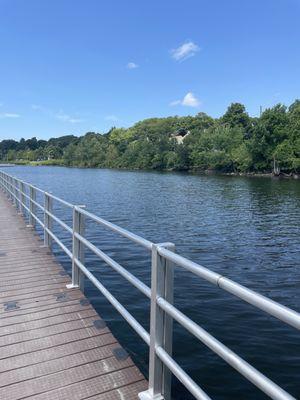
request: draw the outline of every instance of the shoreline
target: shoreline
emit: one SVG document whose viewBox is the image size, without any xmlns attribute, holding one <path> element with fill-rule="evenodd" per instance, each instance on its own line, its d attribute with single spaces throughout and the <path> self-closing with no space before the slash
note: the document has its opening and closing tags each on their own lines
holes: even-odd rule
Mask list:
<svg viewBox="0 0 300 400">
<path fill-rule="evenodd" d="M 72 165 L 72 166 L 64 164 L 61 160 L 30 161 L 19 161 L 15 161 L 10 163 L 11 162 L 0 163 L 0 167 L 25 166 L 56 166 L 72 168 L 90 169 L 111 169 L 129 171 L 147 171 L 170 172 L 186 172 L 184 173 L 199 175 L 230 176 L 237 177 L 235 176 L 248 177 L 264 177 L 282 179 L 293 179 L 297 180 L 300 179 L 300 174 L 294 173 L 285 173 L 283 172 L 277 175 L 276 175 L 271 172 L 224 172 L 216 170 L 210 170 L 188 169 L 183 169 L 179 170 L 173 169 L 146 169 L 124 168 L 97 167 L 78 166 Z"/>
</svg>

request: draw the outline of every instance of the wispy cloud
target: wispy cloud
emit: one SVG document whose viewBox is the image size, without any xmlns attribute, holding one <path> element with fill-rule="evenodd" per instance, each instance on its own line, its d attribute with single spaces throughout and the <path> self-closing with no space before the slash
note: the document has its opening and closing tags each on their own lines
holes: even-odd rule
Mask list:
<svg viewBox="0 0 300 400">
<path fill-rule="evenodd" d="M 195 55 L 200 49 L 198 45 L 191 41 L 187 42 L 186 42 L 177 48 L 171 50 L 170 52 L 173 59 L 177 61 L 183 61 Z"/>
<path fill-rule="evenodd" d="M 49 109 L 48 108 L 41 105 L 36 104 L 32 104 L 31 106 L 32 110 L 43 113 L 53 118 L 57 119 L 61 121 L 70 123 L 74 124 L 83 122 L 84 120 L 80 118 L 71 116 L 72 115 L 66 114 L 62 109 L 58 112 L 54 112 L 53 110 Z"/>
<path fill-rule="evenodd" d="M 56 118 L 62 121 L 71 123 L 73 124 L 83 122 L 83 119 L 79 118 L 76 118 L 71 116 L 67 114 L 62 111 L 61 111 L 55 115 L 55 119 Z"/>
<path fill-rule="evenodd" d="M 182 100 L 176 100 L 171 102 L 170 105 L 171 106 L 181 105 L 184 106 L 192 107 L 196 108 L 200 106 L 201 104 L 200 100 L 191 92 L 188 92 L 183 98 Z"/>
<path fill-rule="evenodd" d="M 129 69 L 135 69 L 139 67 L 139 65 L 134 62 L 130 62 L 125 66 Z"/>
<path fill-rule="evenodd" d="M 20 115 L 16 113 L 0 113 L 0 118 L 20 118 Z"/>
<path fill-rule="evenodd" d="M 113 122 L 115 122 L 119 121 L 119 118 L 115 115 L 107 115 L 105 118 L 105 120 Z"/>
</svg>

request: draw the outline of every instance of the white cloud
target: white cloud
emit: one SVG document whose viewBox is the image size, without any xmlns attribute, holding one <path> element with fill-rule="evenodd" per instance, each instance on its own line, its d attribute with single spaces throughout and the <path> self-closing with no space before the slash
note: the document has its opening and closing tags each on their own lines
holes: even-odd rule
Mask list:
<svg viewBox="0 0 300 400">
<path fill-rule="evenodd" d="M 182 104 L 183 106 L 198 107 L 200 106 L 200 102 L 197 98 L 192 92 L 188 92 L 184 97 L 182 101 Z"/>
<path fill-rule="evenodd" d="M 119 118 L 115 115 L 107 115 L 105 118 L 105 120 L 115 122 L 119 121 Z"/>
<path fill-rule="evenodd" d="M 171 102 L 170 105 L 171 106 L 181 105 L 184 106 L 192 107 L 196 108 L 200 106 L 201 104 L 200 100 L 191 92 L 188 92 L 184 97 L 182 100 L 176 100 Z"/>
<path fill-rule="evenodd" d="M 70 116 L 71 115 L 66 114 L 62 111 L 61 111 L 55 115 L 56 118 L 62 121 L 67 122 L 74 123 L 78 123 L 83 122 L 83 120 L 79 118 L 75 118 Z"/>
<path fill-rule="evenodd" d="M 0 118 L 20 118 L 20 115 L 16 113 L 1 113 L 0 116 Z"/>
<path fill-rule="evenodd" d="M 139 65 L 133 62 L 130 62 L 125 66 L 129 69 L 135 69 L 139 67 Z"/>
<path fill-rule="evenodd" d="M 183 61 L 193 56 L 200 50 L 199 46 L 194 43 L 191 41 L 190 41 L 183 44 L 177 48 L 176 49 L 172 49 L 171 52 L 172 58 L 176 60 L 177 61 Z"/>
</svg>

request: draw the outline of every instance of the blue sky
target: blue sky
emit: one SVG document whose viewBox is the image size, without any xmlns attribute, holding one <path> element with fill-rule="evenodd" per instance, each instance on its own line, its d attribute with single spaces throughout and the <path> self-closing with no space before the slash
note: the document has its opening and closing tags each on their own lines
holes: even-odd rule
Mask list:
<svg viewBox="0 0 300 400">
<path fill-rule="evenodd" d="M 243 102 L 251 115 L 258 115 L 260 104 L 265 108 L 279 102 L 288 104 L 300 96 L 300 0 L 253 0 L 249 1 L 227 0 L 184 0 L 119 1 L 82 0 L 0 0 L 0 139 L 30 137 L 46 138 L 68 134 L 82 134 L 88 131 L 105 132 L 113 125 L 126 127 L 144 118 L 174 115 L 195 115 L 200 110 L 214 116 L 222 116 L 230 102 Z"/>
</svg>

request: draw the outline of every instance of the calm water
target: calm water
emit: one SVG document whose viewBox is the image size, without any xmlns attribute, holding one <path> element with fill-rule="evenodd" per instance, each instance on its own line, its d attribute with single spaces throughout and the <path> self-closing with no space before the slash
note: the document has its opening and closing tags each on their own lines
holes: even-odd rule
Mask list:
<svg viewBox="0 0 300 400">
<path fill-rule="evenodd" d="M 75 204 L 85 204 L 90 211 L 154 242 L 173 241 L 179 253 L 296 310 L 300 310 L 300 181 L 240 177 L 202 176 L 168 173 L 135 172 L 89 169 L 71 169 L 56 167 L 15 167 L 6 170 Z M 300 337 L 298 332 L 215 287 L 184 271 L 176 269 L 175 284 L 175 302 L 180 309 L 229 347 L 296 397 L 300 397 Z M 242 400 L 268 398 L 180 327 L 174 324 L 174 350 L 175 358 L 213 399 L 227 399 Z M 90 239 L 102 249 L 145 282 L 149 283 L 150 269 L 149 256 L 137 246 L 89 222 L 87 233 Z M 145 374 L 147 373 L 147 348 L 98 291 L 87 283 L 86 293 L 98 311 L 107 321 L 114 334 L 133 357 Z M 147 329 L 149 302 L 111 269 L 88 253 L 87 265 Z M 174 382 L 173 398 L 178 399 L 191 399 L 178 382 Z M 68 271 L 71 267 L 65 256 L 55 247 L 56 253 Z M 56 210 L 69 223 L 71 216 L 61 208 Z M 70 239 L 57 228 L 58 235 L 70 246 Z"/>
</svg>

